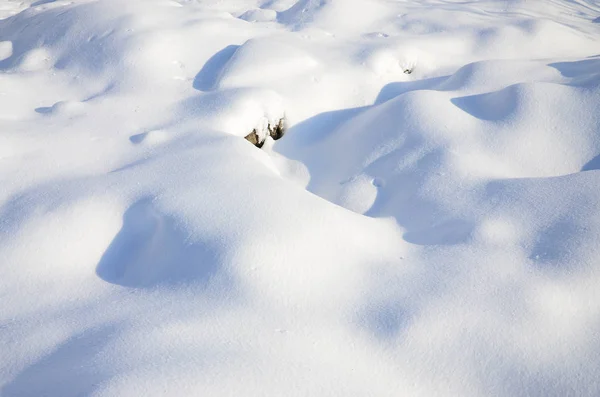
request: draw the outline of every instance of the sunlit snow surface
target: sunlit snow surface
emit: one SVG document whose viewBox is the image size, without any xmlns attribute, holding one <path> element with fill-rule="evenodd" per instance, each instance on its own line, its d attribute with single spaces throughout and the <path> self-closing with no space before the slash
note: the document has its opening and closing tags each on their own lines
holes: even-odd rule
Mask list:
<svg viewBox="0 0 600 397">
<path fill-rule="evenodd" d="M 358 0 L 4 1 L 0 1 L 0 214 L 0 396 L 600 396 L 600 3 L 590 0 L 426 1 Z M 258 150 L 242 137 L 284 114 L 288 122 L 288 134 Z"/>
</svg>

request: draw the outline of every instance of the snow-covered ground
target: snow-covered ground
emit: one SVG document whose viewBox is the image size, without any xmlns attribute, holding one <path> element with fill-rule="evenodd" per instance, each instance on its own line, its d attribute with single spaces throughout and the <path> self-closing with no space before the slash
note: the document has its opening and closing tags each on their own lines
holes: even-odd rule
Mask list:
<svg viewBox="0 0 600 397">
<path fill-rule="evenodd" d="M 600 2 L 591 0 L 108 0 L 40 1 L 0 0 L 0 396 L 19 396 L 600 396 Z M 286 116 L 287 135 L 258 149 L 242 137 Z"/>
</svg>

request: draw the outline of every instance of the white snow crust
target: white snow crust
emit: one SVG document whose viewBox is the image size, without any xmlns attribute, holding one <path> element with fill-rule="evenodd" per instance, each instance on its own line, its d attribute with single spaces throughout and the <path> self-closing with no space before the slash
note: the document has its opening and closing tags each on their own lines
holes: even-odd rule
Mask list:
<svg viewBox="0 0 600 397">
<path fill-rule="evenodd" d="M 600 2 L 589 0 L 298 0 L 0 0 L 0 396 L 424 396 L 600 396 Z M 259 149 L 242 138 L 256 129 L 261 137 L 284 116 L 289 129 L 284 137 Z"/>
</svg>

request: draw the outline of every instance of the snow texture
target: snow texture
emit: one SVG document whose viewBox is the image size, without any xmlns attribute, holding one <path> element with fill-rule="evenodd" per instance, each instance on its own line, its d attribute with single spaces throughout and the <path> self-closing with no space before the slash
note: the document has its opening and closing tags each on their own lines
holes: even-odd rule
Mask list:
<svg viewBox="0 0 600 397">
<path fill-rule="evenodd" d="M 5 396 L 517 396 L 599 396 L 600 384 L 600 3 L 591 0 L 403 1 L 377 0 L 2 0 L 0 6 L 0 395 Z M 261 150 L 242 138 L 254 130 L 260 135 L 285 116 L 287 134 L 275 143 L 269 136 Z"/>
</svg>

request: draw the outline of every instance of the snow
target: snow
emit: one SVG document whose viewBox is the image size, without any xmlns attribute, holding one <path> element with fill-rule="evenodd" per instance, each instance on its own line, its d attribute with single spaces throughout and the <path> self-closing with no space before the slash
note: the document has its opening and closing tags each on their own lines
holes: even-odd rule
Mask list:
<svg viewBox="0 0 600 397">
<path fill-rule="evenodd" d="M 600 201 L 600 4 L 590 0 L 415 1 L 365 0 L 122 0 L 0 1 L 0 366 L 0 396 L 222 395 L 265 396 L 600 396 L 600 291 Z M 258 149 L 242 138 L 256 129 L 261 137 L 284 117 L 288 128 L 285 136 Z"/>
</svg>

